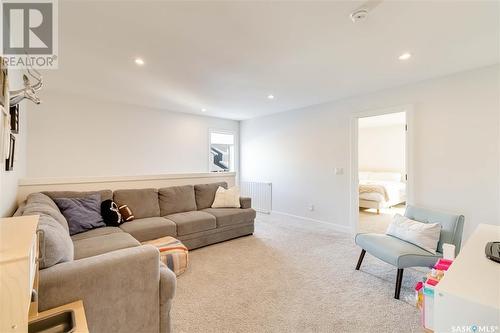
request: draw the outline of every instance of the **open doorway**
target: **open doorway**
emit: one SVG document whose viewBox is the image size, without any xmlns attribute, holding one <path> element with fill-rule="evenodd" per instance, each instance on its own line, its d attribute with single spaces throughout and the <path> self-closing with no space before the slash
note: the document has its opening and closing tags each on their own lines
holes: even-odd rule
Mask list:
<svg viewBox="0 0 500 333">
<path fill-rule="evenodd" d="M 407 168 L 407 156 L 408 152 L 407 141 L 407 115 L 406 111 L 357 118 L 357 122 L 358 182 L 358 201 L 359 207 L 358 224 L 357 228 L 358 232 L 367 232 L 384 233 L 395 214 L 403 214 L 408 197 Z"/>
</svg>

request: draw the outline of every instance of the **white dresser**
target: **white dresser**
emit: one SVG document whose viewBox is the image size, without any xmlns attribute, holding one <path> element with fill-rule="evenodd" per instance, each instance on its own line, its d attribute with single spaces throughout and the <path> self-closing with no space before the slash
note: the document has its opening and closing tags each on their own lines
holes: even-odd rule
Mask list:
<svg viewBox="0 0 500 333">
<path fill-rule="evenodd" d="M 500 226 L 480 224 L 467 241 L 458 256 L 436 288 L 435 293 L 434 332 L 500 332 L 500 264 L 487 259 L 485 255 L 485 245 L 492 241 L 500 241 Z"/>
<path fill-rule="evenodd" d="M 0 219 L 0 332 L 28 332 L 28 318 L 32 291 L 37 273 L 37 242 L 36 231 L 38 223 L 38 216 L 21 216 L 23 217 L 4 218 Z"/>
</svg>

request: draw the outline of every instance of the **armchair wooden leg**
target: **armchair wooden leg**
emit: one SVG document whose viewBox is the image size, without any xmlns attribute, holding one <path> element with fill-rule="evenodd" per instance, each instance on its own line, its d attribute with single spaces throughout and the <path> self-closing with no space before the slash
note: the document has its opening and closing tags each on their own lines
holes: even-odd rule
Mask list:
<svg viewBox="0 0 500 333">
<path fill-rule="evenodd" d="M 356 267 L 356 270 L 359 270 L 362 262 L 364 258 L 366 252 L 363 248 L 362 250 L 359 257 Z"/>
<path fill-rule="evenodd" d="M 397 299 L 399 299 L 400 295 L 400 291 L 402 282 L 403 274 L 403 269 L 398 269 L 397 272 L 396 285 L 395 290 L 395 294 L 394 298 Z"/>
</svg>

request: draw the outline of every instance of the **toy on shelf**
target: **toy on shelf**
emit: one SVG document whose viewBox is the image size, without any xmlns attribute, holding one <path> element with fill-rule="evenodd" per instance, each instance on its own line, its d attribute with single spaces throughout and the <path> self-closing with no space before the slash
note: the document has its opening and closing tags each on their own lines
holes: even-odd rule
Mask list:
<svg viewBox="0 0 500 333">
<path fill-rule="evenodd" d="M 453 262 L 454 256 L 454 248 L 452 249 L 448 249 L 447 253 L 453 253 L 453 257 L 442 258 L 438 260 L 431 270 L 423 279 L 423 281 L 419 281 L 415 286 L 416 298 L 416 306 L 421 311 L 422 325 L 426 331 L 432 331 L 434 326 L 434 293 L 435 287 L 444 276 L 446 272 L 450 267 Z"/>
</svg>

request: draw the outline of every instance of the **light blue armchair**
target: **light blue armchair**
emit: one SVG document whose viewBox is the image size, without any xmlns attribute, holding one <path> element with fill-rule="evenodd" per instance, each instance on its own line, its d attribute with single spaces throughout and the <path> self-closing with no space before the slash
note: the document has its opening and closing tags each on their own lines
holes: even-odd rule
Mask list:
<svg viewBox="0 0 500 333">
<path fill-rule="evenodd" d="M 439 223 L 442 227 L 436 255 L 433 254 L 417 246 L 389 235 L 370 233 L 361 233 L 356 235 L 355 241 L 362 249 L 356 268 L 358 271 L 360 267 L 366 252 L 367 252 L 385 262 L 397 267 L 397 274 L 395 292 L 394 298 L 399 299 L 400 291 L 404 268 L 413 267 L 432 267 L 441 256 L 443 251 L 442 247 L 444 243 L 454 244 L 456 256 L 460 250 L 464 221 L 464 215 L 455 215 L 433 211 L 408 205 L 404 215 L 410 219 L 426 223 Z"/>
</svg>

